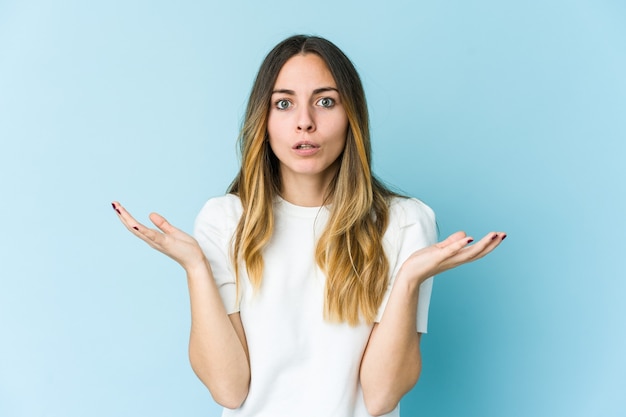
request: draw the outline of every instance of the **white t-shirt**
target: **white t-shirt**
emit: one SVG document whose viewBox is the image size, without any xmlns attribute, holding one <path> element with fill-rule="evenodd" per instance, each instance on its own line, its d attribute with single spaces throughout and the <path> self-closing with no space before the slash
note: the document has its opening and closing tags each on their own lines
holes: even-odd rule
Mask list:
<svg viewBox="0 0 626 417">
<path fill-rule="evenodd" d="M 242 207 L 238 196 L 231 194 L 209 200 L 197 216 L 194 233 L 209 262 L 227 313 L 240 313 L 249 348 L 251 372 L 250 392 L 242 406 L 236 410 L 224 409 L 223 417 L 370 417 L 365 407 L 359 380 L 359 367 L 372 327 L 366 323 L 355 326 L 326 322 L 323 318 L 325 276 L 314 261 L 315 245 L 327 222 L 329 211 L 324 207 L 299 207 L 280 199 L 275 204 L 275 221 L 273 235 L 263 254 L 265 267 L 261 288 L 255 295 L 244 268 L 240 267 L 241 281 L 240 285 L 241 297 L 237 299 L 234 274 L 230 254 L 232 238 L 242 212 Z M 397 272 L 410 253 L 436 242 L 437 236 L 434 213 L 428 206 L 416 199 L 395 197 L 391 200 L 389 224 L 383 243 L 390 265 L 390 285 L 378 312 L 377 323 L 381 319 Z M 417 332 L 426 333 L 432 278 L 420 286 L 417 316 Z M 387 416 L 399 416 L 397 408 Z"/>
</svg>

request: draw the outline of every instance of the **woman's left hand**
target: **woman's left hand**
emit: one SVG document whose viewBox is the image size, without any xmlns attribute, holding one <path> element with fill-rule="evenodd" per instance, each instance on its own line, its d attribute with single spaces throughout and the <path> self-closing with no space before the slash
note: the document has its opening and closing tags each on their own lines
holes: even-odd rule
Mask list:
<svg viewBox="0 0 626 417">
<path fill-rule="evenodd" d="M 503 241 L 506 236 L 505 232 L 491 232 L 473 245 L 468 245 L 474 240 L 463 232 L 459 231 L 451 235 L 444 240 L 434 245 L 424 248 L 413 253 L 403 264 L 399 271 L 398 276 L 402 275 L 411 280 L 417 280 L 420 284 L 428 278 L 466 263 L 472 262 L 483 257 L 491 252 Z"/>
</svg>

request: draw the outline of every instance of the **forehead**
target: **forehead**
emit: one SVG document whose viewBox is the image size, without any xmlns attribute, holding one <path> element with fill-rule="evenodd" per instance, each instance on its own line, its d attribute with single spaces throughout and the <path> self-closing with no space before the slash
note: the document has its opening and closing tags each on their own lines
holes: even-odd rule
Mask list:
<svg viewBox="0 0 626 417">
<path fill-rule="evenodd" d="M 298 87 L 308 88 L 307 87 L 317 88 L 321 86 L 328 87 L 336 87 L 336 83 L 326 63 L 319 55 L 311 53 L 299 54 L 294 56 L 287 60 L 279 72 L 274 87 L 280 89 L 285 88 L 294 89 Z"/>
</svg>

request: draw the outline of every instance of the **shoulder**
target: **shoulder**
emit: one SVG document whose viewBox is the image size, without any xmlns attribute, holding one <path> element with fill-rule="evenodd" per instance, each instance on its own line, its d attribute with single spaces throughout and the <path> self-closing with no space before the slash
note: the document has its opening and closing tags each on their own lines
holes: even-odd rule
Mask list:
<svg viewBox="0 0 626 417">
<path fill-rule="evenodd" d="M 393 197 L 389 203 L 389 216 L 388 227 L 384 237 L 387 252 L 390 259 L 399 262 L 397 265 L 401 265 L 411 253 L 437 242 L 438 238 L 438 230 L 434 211 L 422 201 L 415 198 L 401 197 Z"/>
<path fill-rule="evenodd" d="M 211 229 L 215 231 L 221 231 L 225 233 L 232 232 L 238 223 L 243 211 L 239 197 L 233 194 L 227 194 L 222 196 L 211 198 L 206 202 L 200 211 L 196 219 L 194 228 L 196 232 L 202 229 Z"/>
<path fill-rule="evenodd" d="M 390 199 L 389 206 L 389 224 L 398 228 L 402 228 L 416 224 L 420 224 L 427 228 L 436 227 L 435 213 L 431 208 L 419 199 L 407 197 L 395 196 Z"/>
<path fill-rule="evenodd" d="M 240 199 L 237 195 L 230 194 L 220 196 L 211 198 L 205 203 L 200 212 L 200 215 L 211 215 L 213 214 L 230 215 L 240 216 L 242 212 L 242 207 Z"/>
</svg>

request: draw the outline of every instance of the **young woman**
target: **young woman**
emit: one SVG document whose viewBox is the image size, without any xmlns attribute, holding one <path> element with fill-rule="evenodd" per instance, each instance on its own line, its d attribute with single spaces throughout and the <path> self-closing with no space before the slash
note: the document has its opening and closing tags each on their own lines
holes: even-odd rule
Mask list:
<svg viewBox="0 0 626 417">
<path fill-rule="evenodd" d="M 416 384 L 421 369 L 420 334 L 425 332 L 433 275 L 482 257 L 498 246 L 506 234 L 493 231 L 471 246 L 472 238 L 459 231 L 438 244 L 433 211 L 420 201 L 395 195 L 374 178 L 370 170 L 370 143 L 366 102 L 360 79 L 350 60 L 333 43 L 318 37 L 294 36 L 278 44 L 264 59 L 251 92 L 240 139 L 242 166 L 227 195 L 209 200 L 196 219 L 195 239 L 174 227 L 155 212 L 149 218 L 160 230 L 148 228 L 136 221 L 117 201 L 112 205 L 130 232 L 178 262 L 187 272 L 192 318 L 189 352 L 192 367 L 217 402 L 225 407 L 223 416 L 398 416 L 398 401 Z"/>
</svg>

